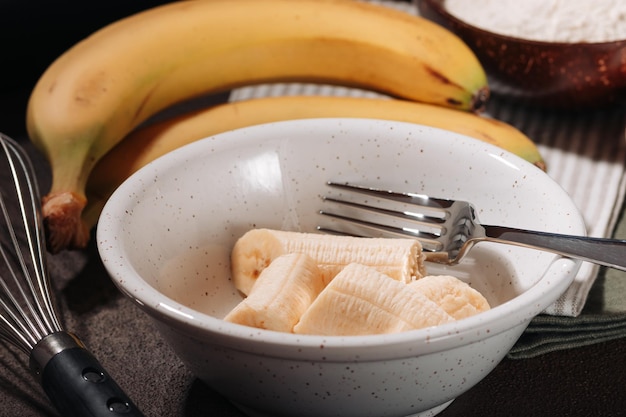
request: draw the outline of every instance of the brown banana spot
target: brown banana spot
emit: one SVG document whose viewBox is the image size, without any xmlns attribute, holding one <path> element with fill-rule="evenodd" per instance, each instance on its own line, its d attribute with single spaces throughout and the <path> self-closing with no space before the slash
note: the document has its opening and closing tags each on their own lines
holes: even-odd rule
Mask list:
<svg viewBox="0 0 626 417">
<path fill-rule="evenodd" d="M 136 110 L 133 117 L 133 124 L 136 124 L 142 121 L 140 118 L 141 113 L 152 96 L 158 85 L 154 85 L 150 90 L 143 98 Z"/>
<path fill-rule="evenodd" d="M 459 89 L 463 89 L 462 87 L 457 84 L 452 82 L 449 78 L 445 76 L 440 72 L 427 65 L 426 64 L 425 68 L 428 73 L 434 78 L 438 80 L 444 84 L 455 86 L 459 88 Z"/>
<path fill-rule="evenodd" d="M 445 101 L 449 104 L 454 107 L 461 107 L 463 103 L 459 100 L 457 99 L 449 98 Z"/>
<path fill-rule="evenodd" d="M 110 75 L 105 71 L 100 71 L 94 74 L 87 74 L 80 82 L 74 96 L 74 101 L 82 106 L 86 107 L 94 105 L 103 97 L 106 96 L 109 91 L 109 85 L 111 82 Z"/>
<path fill-rule="evenodd" d="M 469 103 L 469 110 L 476 113 L 484 111 L 487 102 L 490 95 L 490 91 L 488 86 L 484 86 L 473 94 Z M 442 83 L 448 85 L 452 86 L 462 91 L 466 90 L 465 88 L 454 82 L 437 70 L 427 65 L 423 66 L 428 74 Z M 448 97 L 445 102 L 454 107 L 462 107 L 464 103 L 458 99 Z"/>
</svg>

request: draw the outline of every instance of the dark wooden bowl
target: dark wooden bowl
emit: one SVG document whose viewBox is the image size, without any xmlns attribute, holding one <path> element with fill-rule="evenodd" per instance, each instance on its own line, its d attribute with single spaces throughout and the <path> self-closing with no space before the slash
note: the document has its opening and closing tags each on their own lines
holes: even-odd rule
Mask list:
<svg viewBox="0 0 626 417">
<path fill-rule="evenodd" d="M 533 41 L 501 35 L 484 30 L 463 22 L 446 11 L 443 5 L 445 0 L 414 0 L 421 15 L 447 28 L 464 40 L 477 56 L 483 65 L 489 77 L 493 93 L 513 96 L 535 104 L 547 107 L 568 108 L 594 107 L 626 102 L 626 40 L 594 43 L 572 43 Z"/>
</svg>

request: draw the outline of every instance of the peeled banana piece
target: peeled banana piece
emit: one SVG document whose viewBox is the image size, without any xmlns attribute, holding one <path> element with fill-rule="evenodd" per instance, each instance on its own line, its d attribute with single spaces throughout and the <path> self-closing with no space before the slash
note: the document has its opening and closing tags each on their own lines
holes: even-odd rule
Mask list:
<svg viewBox="0 0 626 417">
<path fill-rule="evenodd" d="M 346 336 L 394 333 L 444 324 L 455 320 L 447 312 L 426 296 L 418 291 L 411 290 L 406 283 L 393 279 L 371 267 L 355 263 L 347 266 L 329 283 L 303 315 L 294 328 L 294 333 L 322 335 L 341 335 Z"/>
<path fill-rule="evenodd" d="M 418 291 L 434 302 L 455 319 L 458 320 L 489 310 L 490 306 L 488 302 L 481 293 L 455 277 L 447 275 L 430 275 L 407 284 L 408 288 Z"/>
<path fill-rule="evenodd" d="M 348 236 L 337 236 L 313 233 L 306 233 L 265 229 L 252 229 L 237 240 L 231 254 L 231 267 L 232 277 L 235 287 L 245 295 L 250 294 L 262 272 L 266 268 L 279 256 L 290 253 L 303 253 L 312 257 L 320 269 L 323 284 L 326 285 L 349 263 L 359 263 L 370 266 L 396 280 L 406 284 L 425 275 L 424 257 L 420 243 L 413 239 L 360 238 Z"/>
<path fill-rule="evenodd" d="M 252 327 L 285 332 L 293 332 L 293 327 L 323 289 L 324 285 L 321 274 L 313 258 L 303 253 L 291 253 L 277 257 L 267 268 L 260 273 L 255 286 L 251 290 L 248 296 L 227 315 L 224 320 Z"/>
<path fill-rule="evenodd" d="M 134 172 L 153 160 L 173 150 L 199 139 L 238 128 L 259 124 L 284 120 L 323 117 L 344 117 L 373 118 L 415 123 L 441 128 L 469 136 L 500 147 L 521 157 L 543 169 L 545 165 L 543 158 L 534 142 L 517 129 L 507 123 L 483 116 L 434 105 L 403 100 L 328 96 L 282 96 L 247 100 L 223 104 L 181 115 L 146 126 L 134 131 L 102 158 L 93 169 L 86 186 L 87 204 L 81 217 L 86 229 L 94 226 L 106 201 L 117 187 Z"/>
<path fill-rule="evenodd" d="M 276 81 L 322 82 L 379 91 L 392 96 L 466 110 L 481 109 L 489 93 L 485 72 L 475 55 L 457 36 L 430 21 L 379 5 L 350 0 L 208 0 L 174 2 L 141 12 L 108 25 L 72 47 L 51 64 L 34 86 L 27 108 L 27 129 L 32 142 L 48 157 L 52 170 L 52 186 L 43 200 L 43 215 L 49 238 L 49 249 L 54 252 L 69 247 L 84 247 L 90 232 L 80 221 L 80 215 L 86 203 L 85 184 L 96 162 L 133 129 L 158 112 L 176 103 L 195 97 L 227 90 L 240 86 Z"/>
</svg>

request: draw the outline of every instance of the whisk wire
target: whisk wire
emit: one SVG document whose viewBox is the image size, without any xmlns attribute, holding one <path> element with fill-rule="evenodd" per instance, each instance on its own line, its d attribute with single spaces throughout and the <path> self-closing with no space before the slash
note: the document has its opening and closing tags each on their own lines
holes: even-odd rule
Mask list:
<svg viewBox="0 0 626 417">
<path fill-rule="evenodd" d="M 21 306 L 16 298 L 15 298 L 4 277 L 0 277 L 0 286 L 3 292 L 0 301 L 0 306 L 2 309 L 2 314 L 0 314 L 0 322 L 4 323 L 4 327 L 2 327 L 2 334 L 5 338 L 9 337 L 13 341 L 23 350 L 28 353 L 36 341 L 33 337 L 29 329 L 34 327 L 27 315 L 22 313 Z M 15 279 L 13 279 L 21 294 L 23 294 L 23 288 L 15 278 L 15 273 L 8 262 L 6 252 L 0 246 L 0 252 L 9 270 L 9 274 Z"/>
<path fill-rule="evenodd" d="M 8 274 L 11 278 L 17 292 L 23 302 L 23 306 L 14 294 L 6 280 L 2 277 L 1 281 L 4 299 L 2 303 L 3 313 L 9 317 L 4 320 L 12 331 L 17 333 L 19 339 L 26 343 L 25 350 L 31 349 L 37 341 L 41 339 L 41 334 L 38 330 L 42 325 L 35 312 L 36 309 L 30 301 L 31 297 L 27 294 L 23 284 L 16 273 L 11 261 L 3 247 L 0 247 L 0 251 L 3 259 L 8 270 Z M 26 282 L 30 283 L 30 272 L 27 270 L 21 253 L 16 253 L 23 272 L 27 277 Z M 7 227 L 12 243 L 15 244 L 16 240 L 15 232 L 10 222 Z M 0 205 L 2 208 L 3 216 L 8 216 L 3 196 L 0 193 Z M 23 307 L 26 307 L 31 314 L 25 314 Z M 32 295 L 35 294 L 31 288 Z"/>
<path fill-rule="evenodd" d="M 13 248 L 9 252 L 17 258 L 14 267 L 4 247 L 0 246 L 3 259 L 20 299 L 15 296 L 4 277 L 0 277 L 5 297 L 0 305 L 4 308 L 0 315 L 4 324 L 8 327 L 9 331 L 1 334 L 9 333 L 13 341 L 24 350 L 29 351 L 43 337 L 61 329 L 53 309 L 49 286 L 45 269 L 43 238 L 40 226 L 35 228 L 41 220 L 39 216 L 37 185 L 30 179 L 34 177 L 32 166 L 19 147 L 13 145 L 11 141 L 3 137 L 1 143 L 13 181 L 19 213 L 23 220 L 20 224 L 23 228 L 29 260 L 25 258 L 5 201 L 4 195 L 0 192 L 0 204 L 5 225 Z M 15 271 L 19 268 L 21 275 Z"/>
<path fill-rule="evenodd" d="M 21 189 L 21 183 L 16 183 L 21 210 L 24 220 L 27 241 L 29 250 L 27 252 L 31 256 L 32 271 L 36 279 L 28 279 L 32 291 L 39 301 L 34 304 L 40 312 L 40 316 L 45 322 L 45 328 L 49 331 L 58 331 L 62 328 L 55 312 L 51 297 L 45 258 L 45 245 L 41 215 L 39 208 L 40 202 L 38 197 L 40 194 L 36 183 L 32 180 L 35 176 L 33 167 L 21 148 L 13 147 L 22 168 L 25 173 L 24 182 L 28 189 L 25 193 Z M 27 212 L 33 217 L 31 222 L 26 221 Z M 27 200 L 30 204 L 30 212 L 26 207 Z M 13 243 L 17 249 L 18 243 L 15 239 Z M 30 196 L 25 201 L 23 196 Z M 31 225 L 35 225 L 34 229 Z"/>
</svg>

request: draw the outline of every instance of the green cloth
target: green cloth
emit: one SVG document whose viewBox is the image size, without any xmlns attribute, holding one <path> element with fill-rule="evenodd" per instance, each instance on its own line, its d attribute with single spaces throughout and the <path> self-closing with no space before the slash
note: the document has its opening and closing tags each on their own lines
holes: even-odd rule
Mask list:
<svg viewBox="0 0 626 417">
<path fill-rule="evenodd" d="M 517 359 L 528 358 L 555 351 L 593 344 L 626 336 L 626 272 L 603 267 L 590 292 L 584 308 L 579 317 L 570 317 L 546 315 L 540 315 L 533 319 L 525 332 L 508 354 L 508 358 Z M 623 206 L 622 213 L 613 236 L 618 239 L 626 239 L 626 205 Z"/>
</svg>

